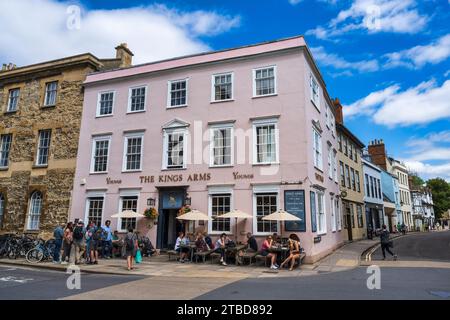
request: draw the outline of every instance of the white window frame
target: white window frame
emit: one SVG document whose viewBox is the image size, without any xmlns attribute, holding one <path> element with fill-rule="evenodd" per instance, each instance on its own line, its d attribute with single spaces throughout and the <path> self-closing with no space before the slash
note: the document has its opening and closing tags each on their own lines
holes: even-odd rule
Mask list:
<svg viewBox="0 0 450 320">
<path fill-rule="evenodd" d="M 170 80 L 168 81 L 167 92 L 167 104 L 166 108 L 169 109 L 186 107 L 188 106 L 189 86 L 189 78 L 182 78 L 184 79 Z M 171 92 L 172 92 L 171 88 L 171 84 L 173 83 L 180 82 L 181 82 L 184 81 L 186 82 L 186 99 L 185 104 L 179 105 L 171 106 Z"/>
<path fill-rule="evenodd" d="M 234 166 L 234 125 L 232 124 L 222 124 L 220 125 L 214 125 L 210 126 L 209 130 L 210 130 L 210 166 L 213 167 L 227 167 Z M 215 130 L 219 130 L 221 129 L 230 129 L 231 141 L 231 159 L 229 164 L 218 165 L 214 164 L 214 132 Z"/>
<path fill-rule="evenodd" d="M 332 111 L 330 113 L 330 119 L 331 131 L 334 138 L 336 135 L 336 131 L 335 133 L 336 128 L 335 123 L 335 117 Z"/>
<path fill-rule="evenodd" d="M 105 192 L 91 191 L 87 193 L 87 194 L 85 202 L 85 206 L 84 221 L 87 221 L 85 222 L 89 223 L 89 209 L 90 199 L 93 198 L 103 198 L 103 203 L 101 217 L 101 222 L 103 226 L 104 215 L 106 200 L 106 196 Z"/>
<path fill-rule="evenodd" d="M 58 96 L 58 88 L 59 83 L 56 79 L 55 81 L 52 81 L 45 83 L 45 88 L 44 103 L 44 107 L 52 107 L 56 105 Z M 53 104 L 48 104 L 47 101 L 49 91 L 48 89 L 49 85 L 54 84 L 52 83 L 56 83 L 55 97 L 54 102 Z"/>
<path fill-rule="evenodd" d="M 328 160 L 327 166 L 328 164 L 328 176 L 331 181 L 333 178 L 333 154 L 332 156 L 333 151 L 330 144 L 327 144 L 328 157 L 327 162 Z"/>
<path fill-rule="evenodd" d="M 336 217 L 337 230 L 340 231 L 341 231 L 342 227 L 341 210 L 341 203 L 337 197 L 335 200 L 335 206 L 336 212 L 335 219 Z"/>
<path fill-rule="evenodd" d="M 137 113 L 146 112 L 147 110 L 147 106 L 148 98 L 147 100 L 148 94 L 148 85 L 137 85 L 139 86 L 134 86 L 129 88 L 128 97 L 127 114 L 133 113 Z M 134 90 L 135 89 L 145 89 L 144 102 L 144 109 L 142 110 L 137 110 L 133 111 L 131 110 L 132 98 L 132 90 Z"/>
<path fill-rule="evenodd" d="M 334 169 L 333 167 L 334 173 L 334 181 L 337 183 L 339 183 L 338 176 L 338 167 L 337 152 L 334 148 L 333 150 L 333 163 Z"/>
<path fill-rule="evenodd" d="M 253 165 L 279 164 L 279 138 L 278 119 L 270 118 L 272 119 L 267 119 L 257 120 L 253 121 L 252 126 L 253 135 L 252 140 L 253 138 L 252 145 L 253 155 L 252 157 L 253 161 Z M 258 162 L 257 151 L 257 127 L 263 126 L 267 126 L 268 125 L 274 125 L 275 129 L 275 142 L 276 146 L 275 151 L 275 157 L 276 159 L 274 161 Z"/>
<path fill-rule="evenodd" d="M 330 121 L 330 111 L 328 105 L 326 105 L 325 111 L 326 125 L 329 130 L 331 128 Z"/>
<path fill-rule="evenodd" d="M 0 167 L 1 169 L 5 169 L 9 167 L 11 149 L 13 141 L 13 135 L 11 134 L 1 134 L 0 137 L 0 161 L 4 156 L 7 164 L 6 166 L 2 166 L 0 162 Z M 4 144 L 4 140 L 3 139 L 7 137 L 8 135 L 10 138 L 9 142 L 8 143 L 8 148 L 6 149 Z M 6 153 L 6 156 L 3 154 Z"/>
<path fill-rule="evenodd" d="M 208 216 L 212 218 L 212 196 L 222 194 L 229 194 L 230 196 L 230 211 L 234 210 L 234 199 L 233 188 L 228 186 L 216 186 L 208 188 Z M 225 233 L 228 235 L 233 235 L 233 231 L 235 228 L 235 219 L 230 219 L 230 229 L 227 233 L 227 231 L 213 231 L 212 226 L 212 220 L 208 220 L 208 228 L 209 234 L 216 235 L 221 235 L 219 234 Z"/>
<path fill-rule="evenodd" d="M 27 230 L 30 231 L 36 231 L 40 230 L 40 220 L 42 216 L 44 197 L 43 193 L 40 191 L 36 190 L 31 194 L 29 198 L 28 203 L 27 224 Z M 32 214 L 31 214 L 34 207 L 32 202 L 33 200 L 33 196 L 36 194 L 40 194 L 40 203 L 39 214 L 35 214 L 32 216 L 37 216 L 37 226 L 36 228 L 32 228 L 31 223 Z"/>
<path fill-rule="evenodd" d="M 52 133 L 53 133 L 51 129 L 44 129 L 38 131 L 38 139 L 37 144 L 36 157 L 35 166 L 40 167 L 44 167 L 48 166 L 50 158 L 51 152 L 51 147 Z M 47 162 L 45 163 L 39 163 L 40 155 L 41 157 L 41 152 L 42 150 L 40 146 L 41 144 L 41 133 L 43 132 L 49 132 L 49 140 L 48 147 Z"/>
<path fill-rule="evenodd" d="M 331 207 L 330 205 L 331 211 L 331 230 L 332 232 L 336 232 L 337 226 L 336 215 L 335 198 L 333 195 L 330 195 L 330 201 Z"/>
<path fill-rule="evenodd" d="M 267 66 L 255 68 L 252 70 L 253 86 L 253 98 L 264 97 L 269 96 L 273 96 L 278 94 L 277 86 L 278 88 L 277 81 L 277 66 L 275 65 L 271 65 Z M 267 69 L 271 69 L 269 68 L 273 68 L 274 72 L 274 92 L 272 93 L 267 94 L 259 95 L 256 94 L 256 72 L 262 70 Z"/>
<path fill-rule="evenodd" d="M 119 211 L 117 212 L 122 212 L 123 210 L 123 198 L 126 197 L 137 197 L 137 203 L 136 212 L 139 213 L 140 211 L 140 207 L 139 203 L 140 197 L 140 190 L 128 189 L 130 190 L 124 190 L 120 191 L 119 198 L 119 202 L 118 207 Z M 118 217 L 120 218 L 117 218 L 117 230 L 120 232 L 125 232 L 128 230 L 122 229 L 122 218 Z M 136 228 L 138 223 L 136 219 Z"/>
<path fill-rule="evenodd" d="M 21 88 L 11 88 L 8 92 L 8 99 L 7 103 L 6 112 L 15 112 L 18 110 L 18 106 L 20 98 Z M 12 93 L 18 91 L 18 94 L 16 98 L 15 103 L 14 109 L 11 109 L 11 107 Z"/>
<path fill-rule="evenodd" d="M 108 90 L 104 91 L 98 92 L 97 96 L 97 100 L 96 117 L 98 118 L 105 117 L 109 117 L 114 115 L 115 104 L 116 98 L 116 91 L 114 90 Z M 100 109 L 101 95 L 104 94 L 108 94 L 112 92 L 113 96 L 112 109 L 110 114 L 103 114 L 105 115 L 100 114 Z"/>
<path fill-rule="evenodd" d="M 92 138 L 91 151 L 91 159 L 90 170 L 90 174 L 101 174 L 108 173 L 109 168 L 109 164 L 111 148 L 111 142 L 112 138 L 111 134 L 106 136 L 95 136 Z M 106 171 L 94 171 L 95 165 L 95 160 L 96 142 L 99 141 L 108 141 L 108 153 L 107 157 Z"/>
<path fill-rule="evenodd" d="M 317 230 L 317 234 L 320 235 L 325 235 L 327 232 L 326 205 L 326 195 L 327 194 L 322 191 L 317 190 L 315 191 L 316 195 L 316 214 Z M 319 196 L 323 197 L 322 198 L 322 206 L 323 212 L 321 217 L 321 214 L 319 208 Z M 323 220 L 320 224 L 319 221 L 323 216 Z M 323 228 L 319 229 L 319 227 L 320 226 Z"/>
<path fill-rule="evenodd" d="M 234 72 L 225 72 L 223 73 L 213 74 L 211 78 L 211 102 L 220 102 L 233 101 L 234 99 Z M 226 75 L 231 75 L 231 98 L 228 99 L 218 100 L 215 99 L 215 78 L 221 76 L 228 76 Z"/>
<path fill-rule="evenodd" d="M 314 167 L 315 167 L 320 170 L 323 170 L 323 164 L 322 141 L 322 137 L 319 131 L 314 128 L 313 129 L 313 161 Z M 316 144 L 316 137 L 320 138 L 319 139 L 319 150 L 317 153 Z M 318 155 L 319 157 L 320 158 L 316 159 Z"/>
<path fill-rule="evenodd" d="M 265 186 L 255 186 L 253 189 L 253 196 L 252 194 L 253 202 L 253 217 L 252 221 L 253 225 L 253 234 L 259 236 L 264 236 L 271 235 L 274 233 L 272 232 L 258 232 L 257 225 L 257 195 L 261 194 L 270 193 L 276 193 L 277 195 L 277 209 L 281 208 L 280 207 L 280 190 L 278 186 L 272 186 L 269 185 Z M 277 223 L 276 225 L 277 231 L 275 232 L 279 233 L 280 232 L 279 227 L 279 223 Z"/>
<path fill-rule="evenodd" d="M 311 100 L 313 104 L 318 110 L 320 113 L 320 92 L 321 92 L 319 83 L 312 73 L 310 73 L 310 82 L 309 80 L 310 86 L 310 92 Z M 313 88 L 314 84 L 317 86 L 317 95 L 314 94 Z"/>
<path fill-rule="evenodd" d="M 128 133 L 124 135 L 123 157 L 122 170 L 124 172 L 141 172 L 142 170 L 143 163 L 144 149 L 144 132 L 134 132 L 132 133 Z M 131 138 L 141 138 L 141 144 L 140 157 L 141 155 L 139 169 L 127 169 L 127 158 L 128 140 Z"/>
<path fill-rule="evenodd" d="M 187 141 L 189 132 L 188 132 L 187 128 L 183 127 L 184 128 L 164 129 L 163 136 L 163 144 L 162 169 L 165 170 L 177 170 L 186 169 L 187 165 L 187 151 L 188 146 Z M 183 164 L 182 168 L 176 168 L 168 167 L 168 150 L 169 134 L 173 134 L 174 133 L 183 133 Z"/>
</svg>

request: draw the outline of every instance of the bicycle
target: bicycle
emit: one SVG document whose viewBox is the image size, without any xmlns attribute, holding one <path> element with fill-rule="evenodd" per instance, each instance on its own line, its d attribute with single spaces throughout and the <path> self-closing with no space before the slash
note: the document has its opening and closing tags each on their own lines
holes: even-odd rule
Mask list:
<svg viewBox="0 0 450 320">
<path fill-rule="evenodd" d="M 38 263 L 50 259 L 48 258 L 52 258 L 53 261 L 54 250 L 55 244 L 53 239 L 45 242 L 44 240 L 40 239 L 36 241 L 37 243 L 35 247 L 27 252 L 26 257 L 27 262 L 32 263 Z"/>
</svg>

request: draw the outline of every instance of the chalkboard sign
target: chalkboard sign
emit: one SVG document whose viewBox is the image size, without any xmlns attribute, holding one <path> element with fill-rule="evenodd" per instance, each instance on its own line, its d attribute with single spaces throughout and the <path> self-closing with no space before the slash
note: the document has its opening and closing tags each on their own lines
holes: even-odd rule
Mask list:
<svg viewBox="0 0 450 320">
<path fill-rule="evenodd" d="M 285 190 L 284 194 L 284 198 L 285 210 L 286 211 L 296 216 L 302 220 L 300 221 L 285 221 L 285 231 L 306 232 L 305 205 L 305 195 L 304 190 Z"/>
</svg>

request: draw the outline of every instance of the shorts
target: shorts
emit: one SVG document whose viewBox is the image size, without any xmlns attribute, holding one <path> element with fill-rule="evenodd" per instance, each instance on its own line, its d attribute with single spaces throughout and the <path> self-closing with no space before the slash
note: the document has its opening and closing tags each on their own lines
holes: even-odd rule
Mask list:
<svg viewBox="0 0 450 320">
<path fill-rule="evenodd" d="M 269 251 L 267 250 L 263 250 L 261 253 L 262 256 L 265 257 L 269 255 Z"/>
</svg>

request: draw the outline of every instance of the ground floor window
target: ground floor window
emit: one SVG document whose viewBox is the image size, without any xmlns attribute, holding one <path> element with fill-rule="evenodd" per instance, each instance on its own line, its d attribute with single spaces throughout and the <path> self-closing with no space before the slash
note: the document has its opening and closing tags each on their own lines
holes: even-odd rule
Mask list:
<svg viewBox="0 0 450 320">
<path fill-rule="evenodd" d="M 349 204 L 350 208 L 350 212 L 351 224 L 351 228 L 355 228 L 354 210 L 354 206 L 351 202 L 351 204 Z"/>
<path fill-rule="evenodd" d="M 120 202 L 120 212 L 126 211 L 130 211 L 137 212 L 138 202 L 138 196 L 122 196 Z M 134 229 L 135 231 L 137 225 L 136 220 L 136 218 L 122 218 L 124 219 L 120 219 L 120 222 L 121 230 L 126 230 L 130 227 Z"/>
<path fill-rule="evenodd" d="M 362 206 L 358 204 L 357 207 L 357 216 L 358 226 L 359 228 L 363 228 L 364 227 L 363 218 L 363 213 Z"/>
<path fill-rule="evenodd" d="M 5 197 L 0 192 L 0 229 L 1 229 L 3 225 L 3 221 L 5 208 Z"/>
<path fill-rule="evenodd" d="M 42 193 L 38 191 L 36 191 L 31 195 L 30 199 L 28 217 L 28 224 L 27 229 L 30 230 L 39 230 L 39 225 L 42 208 Z"/>
<path fill-rule="evenodd" d="M 230 218 L 221 219 L 220 216 L 231 211 L 231 194 L 215 194 L 210 196 L 210 205 L 211 205 L 210 209 L 212 221 L 212 232 L 230 232 Z"/>
<path fill-rule="evenodd" d="M 277 225 L 277 221 L 270 221 L 262 220 L 263 217 L 269 215 L 274 212 L 278 210 L 278 193 L 259 193 L 255 195 L 256 207 L 256 211 L 257 233 L 273 233 L 278 231 Z"/>
<path fill-rule="evenodd" d="M 340 230 L 342 229 L 341 217 L 340 206 L 339 199 L 336 198 L 335 200 L 336 216 L 336 221 L 337 229 Z"/>
<path fill-rule="evenodd" d="M 316 209 L 317 221 L 317 232 L 321 234 L 327 233 L 326 232 L 326 226 L 325 205 L 325 194 L 322 192 L 316 192 L 316 199 L 317 203 L 316 205 L 317 211 Z"/>
<path fill-rule="evenodd" d="M 89 222 L 92 221 L 96 226 L 97 224 L 102 222 L 103 209 L 104 205 L 104 198 L 102 197 L 90 197 L 92 198 L 88 198 L 88 207 L 87 218 Z"/>
</svg>

